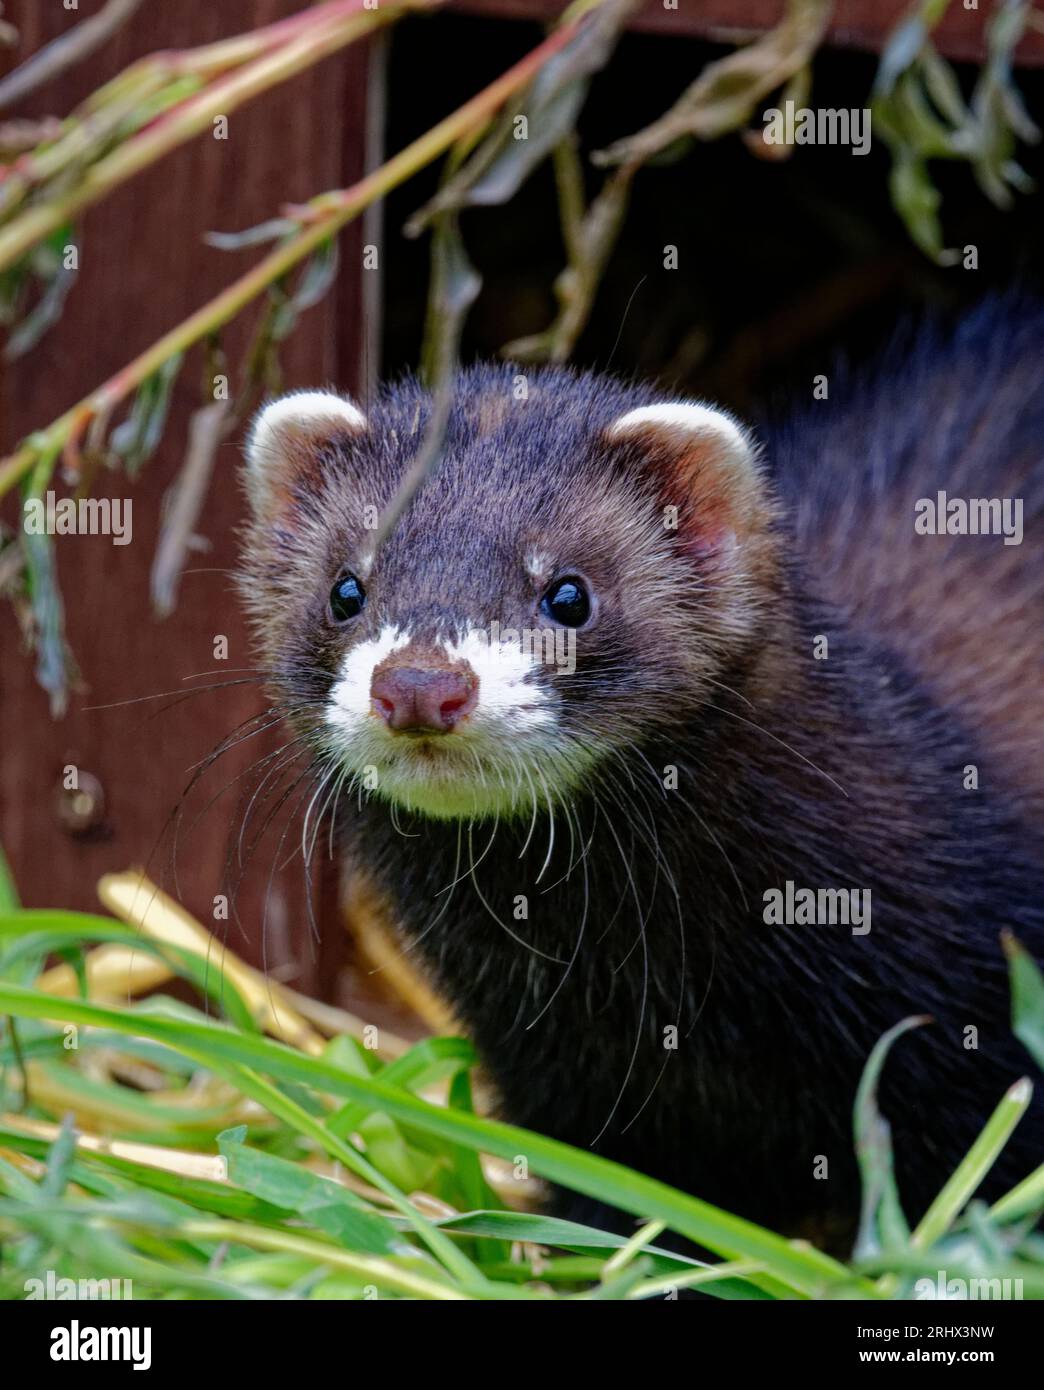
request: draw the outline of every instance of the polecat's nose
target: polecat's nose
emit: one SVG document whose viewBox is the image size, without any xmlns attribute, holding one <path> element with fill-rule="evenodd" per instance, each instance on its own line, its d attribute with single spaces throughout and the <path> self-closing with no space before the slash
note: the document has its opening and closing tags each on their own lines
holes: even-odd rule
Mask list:
<svg viewBox="0 0 1044 1390">
<path fill-rule="evenodd" d="M 424 730 L 440 733 L 449 732 L 461 718 L 473 709 L 477 701 L 477 682 L 474 677 L 459 672 L 409 667 L 394 667 L 374 675 L 371 684 L 371 700 L 374 711 L 383 717 L 390 729 L 397 731 Z"/>
</svg>

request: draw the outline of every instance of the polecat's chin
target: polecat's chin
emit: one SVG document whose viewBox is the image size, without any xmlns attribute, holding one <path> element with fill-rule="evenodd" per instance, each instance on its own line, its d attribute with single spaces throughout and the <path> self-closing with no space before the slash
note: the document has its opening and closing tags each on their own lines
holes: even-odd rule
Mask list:
<svg viewBox="0 0 1044 1390">
<path fill-rule="evenodd" d="M 446 749 L 437 735 L 429 739 L 413 735 L 406 746 L 397 747 L 392 754 L 376 764 L 373 793 L 380 799 L 402 810 L 438 819 L 468 821 L 510 817 L 531 812 L 531 793 L 513 774 L 491 767 L 482 769 L 464 748 Z"/>
<path fill-rule="evenodd" d="M 423 727 L 393 731 L 374 713 L 348 721 L 339 715 L 328 721 L 320 747 L 329 760 L 343 766 L 349 799 L 361 796 L 402 811 L 437 819 L 465 822 L 488 820 L 526 820 L 573 800 L 596 764 L 611 755 L 611 746 L 590 734 L 581 739 L 557 728 L 519 732 L 510 719 L 480 709 L 475 712 L 481 723 L 466 717 L 449 731 Z"/>
</svg>

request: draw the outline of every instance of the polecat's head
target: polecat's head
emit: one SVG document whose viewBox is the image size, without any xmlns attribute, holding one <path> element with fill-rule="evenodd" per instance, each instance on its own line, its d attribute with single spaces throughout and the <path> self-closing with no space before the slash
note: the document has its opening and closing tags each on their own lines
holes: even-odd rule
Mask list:
<svg viewBox="0 0 1044 1390">
<path fill-rule="evenodd" d="M 749 439 L 730 417 L 697 403 L 652 403 L 651 394 L 613 381 L 550 368 L 523 376 L 516 368 L 486 367 L 462 373 L 438 464 L 386 541 L 373 553 L 378 520 L 423 440 L 431 399 L 413 382 L 386 389 L 367 415 L 339 395 L 293 394 L 266 405 L 255 422 L 248 450 L 247 487 L 252 514 L 240 584 L 277 692 L 313 745 L 333 755 L 367 789 L 395 804 L 433 816 L 464 818 L 529 811 L 546 799 L 565 798 L 598 767 L 608 774 L 625 750 L 692 720 L 755 642 L 774 567 L 770 506 Z"/>
</svg>

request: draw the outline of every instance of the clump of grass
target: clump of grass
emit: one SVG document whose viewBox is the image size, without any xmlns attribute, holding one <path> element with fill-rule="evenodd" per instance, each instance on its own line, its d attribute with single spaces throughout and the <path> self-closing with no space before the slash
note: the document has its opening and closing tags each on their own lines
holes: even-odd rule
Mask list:
<svg viewBox="0 0 1044 1390">
<path fill-rule="evenodd" d="M 127 919 L 17 908 L 9 877 L 0 872 L 0 1152 L 0 1297 L 23 1298 L 29 1279 L 131 1279 L 136 1298 L 643 1299 L 689 1288 L 730 1299 L 893 1299 L 913 1296 L 918 1277 L 1019 1278 L 1026 1297 L 1044 1297 L 1044 1250 L 1033 1230 L 1044 1207 L 1044 1167 L 988 1210 L 972 1196 L 1029 1101 L 1029 1081 L 1017 1082 L 920 1225 L 910 1232 L 895 1196 L 887 1125 L 876 1110 L 875 1085 L 891 1039 L 886 1037 L 870 1062 L 854 1116 L 866 1187 L 861 1238 L 848 1265 L 600 1157 L 491 1119 L 475 1110 L 474 1050 L 460 1038 L 430 1038 L 410 1046 L 340 1012 L 313 1005 L 257 975 L 163 895 L 133 875 L 109 880 L 103 896 Z M 535 1178 L 554 1181 L 633 1213 L 636 1229 L 630 1239 L 543 1215 L 533 1208 Z M 1012 944 L 1017 1030 L 1032 1051 L 1044 1026 L 1044 986 L 1032 963 Z M 672 1253 L 657 1243 L 665 1230 L 687 1237 L 710 1253 L 704 1261 Z M 162 992 L 134 997 L 176 978 L 193 985 L 199 1001 L 191 1007 Z"/>
</svg>

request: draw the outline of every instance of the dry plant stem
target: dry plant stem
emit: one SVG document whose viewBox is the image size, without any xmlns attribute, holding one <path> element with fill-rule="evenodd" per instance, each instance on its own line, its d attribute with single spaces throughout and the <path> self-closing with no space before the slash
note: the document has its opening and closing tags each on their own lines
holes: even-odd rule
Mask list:
<svg viewBox="0 0 1044 1390">
<path fill-rule="evenodd" d="M 141 949 L 135 950 L 119 944 L 102 944 L 85 953 L 84 964 L 88 998 L 118 1003 L 139 995 L 143 995 L 174 978 L 175 972 L 166 962 Z M 72 966 L 64 962 L 42 972 L 37 981 L 39 989 L 61 998 L 77 998 L 80 991 L 80 980 Z"/>
<path fill-rule="evenodd" d="M 480 1295 L 461 1291 L 451 1285 L 434 1279 L 381 1257 L 358 1254 L 293 1230 L 280 1230 L 249 1223 L 224 1220 L 199 1220 L 186 1222 L 181 1233 L 188 1239 L 227 1241 L 231 1240 L 263 1250 L 303 1254 L 330 1267 L 371 1282 L 378 1280 L 387 1287 L 414 1297 L 448 1301 L 464 1301 Z"/>
<path fill-rule="evenodd" d="M 161 55 L 169 64 L 172 72 L 209 75 L 237 65 L 273 48 L 315 24 L 337 21 L 360 10 L 359 0 L 327 0 L 326 4 L 317 4 L 276 21 L 259 29 L 193 49 L 169 52 Z M 437 4 L 439 0 L 418 0 L 417 7 Z"/>
<path fill-rule="evenodd" d="M 325 4 L 317 5 L 245 34 L 184 50 L 160 50 L 138 60 L 90 94 L 68 119 L 75 121 L 107 109 L 113 104 L 130 96 L 143 99 L 175 79 L 187 76 L 208 80 L 270 52 L 301 32 L 334 23 L 359 12 L 360 0 L 328 0 Z M 433 6 L 439 0 L 428 0 Z M 426 0 L 417 0 L 419 6 Z"/>
<path fill-rule="evenodd" d="M 304 1018 L 330 1039 L 345 1034 L 362 1039 L 364 1022 L 359 1016 L 352 1014 L 341 1008 L 316 1000 L 283 984 L 279 986 L 286 1001 Z M 377 1050 L 380 1057 L 393 1060 L 407 1052 L 413 1043 L 383 1027 L 380 1030 L 380 1046 Z"/>
<path fill-rule="evenodd" d="M 245 307 L 373 203 L 395 188 L 493 115 L 510 95 L 526 86 L 543 64 L 574 37 L 577 22 L 559 29 L 494 82 L 379 168 L 349 188 L 322 195 L 308 205 L 309 222 L 297 234 L 278 246 L 247 272 L 45 429 L 30 436 L 16 452 L 0 463 L 0 497 L 21 480 L 43 455 L 56 453 L 72 440 L 78 440 L 92 418 L 120 403 L 170 357 L 187 349 L 231 320 Z"/>
<path fill-rule="evenodd" d="M 308 1017 L 331 1037 L 344 1032 L 361 1040 L 365 1037 L 366 1021 L 345 1011 L 315 1004 L 281 984 L 270 980 L 246 963 L 139 870 L 129 870 L 122 873 L 104 875 L 98 884 L 98 897 L 114 916 L 151 938 L 187 950 L 211 961 L 236 987 L 257 1018 L 276 1037 L 312 1055 L 321 1055 L 326 1041 L 307 1025 Z M 125 998 L 138 992 L 141 953 L 134 959 L 133 976 L 128 972 L 129 951 L 124 947 L 98 946 L 88 956 L 88 978 L 93 990 L 96 982 L 100 992 Z M 70 965 L 53 966 L 41 979 L 40 988 L 69 997 L 74 996 L 78 983 Z M 378 1055 L 391 1058 L 407 1051 L 409 1043 L 383 1028 Z M 172 978 L 173 972 L 166 968 L 163 979 Z"/>
<path fill-rule="evenodd" d="M 105 1154 L 192 1179 L 201 1179 L 217 1182 L 228 1182 L 224 1157 L 195 1153 L 152 1144 L 115 1139 L 81 1132 L 76 1135 L 76 1147 L 83 1152 Z M 60 1126 L 21 1115 L 0 1114 L 0 1125 L 26 1133 L 52 1144 L 59 1136 Z"/>
<path fill-rule="evenodd" d="M 197 953 L 203 959 L 214 964 L 215 972 L 227 978 L 237 988 L 260 1025 L 277 1038 L 311 1055 L 321 1055 L 325 1042 L 288 1004 L 279 985 L 247 965 L 185 910 L 141 873 L 133 870 L 118 874 L 107 874 L 98 883 L 98 894 L 105 906 L 123 921 L 137 928 L 150 938 Z M 133 987 L 132 978 L 127 978 L 127 967 L 133 962 L 133 953 L 123 949 L 114 961 L 118 987 L 126 991 Z M 127 985 L 118 979 L 123 972 Z"/>
<path fill-rule="evenodd" d="M 167 112 L 140 133 L 89 168 L 78 185 L 63 196 L 27 210 L 0 232 L 0 270 L 20 259 L 34 244 L 69 222 L 88 207 L 175 148 L 208 128 L 216 117 L 226 116 L 250 99 L 293 76 L 363 35 L 397 19 L 409 9 L 430 8 L 434 0 L 401 0 L 376 11 L 363 10 L 363 0 L 350 0 L 351 14 L 311 25 L 302 34 L 209 85 Z"/>
<path fill-rule="evenodd" d="M 126 23 L 141 4 L 143 0 L 110 0 L 101 12 L 83 19 L 70 30 L 33 55 L 0 82 L 0 108 L 10 106 L 33 90 L 88 56 L 103 44 Z"/>
</svg>

